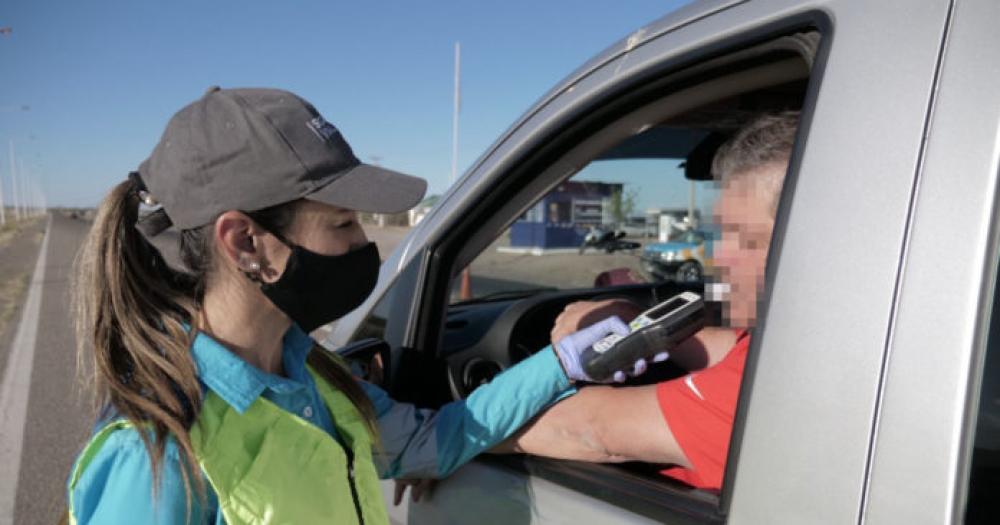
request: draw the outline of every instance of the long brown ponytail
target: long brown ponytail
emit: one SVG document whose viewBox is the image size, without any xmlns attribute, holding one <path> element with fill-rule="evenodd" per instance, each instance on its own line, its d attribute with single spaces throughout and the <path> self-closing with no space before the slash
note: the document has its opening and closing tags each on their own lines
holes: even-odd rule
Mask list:
<svg viewBox="0 0 1000 525">
<path fill-rule="evenodd" d="M 73 295 L 79 370 L 91 370 L 95 408 L 107 416 L 109 411 L 128 420 L 137 428 L 149 454 L 154 480 L 159 474 L 167 436 L 174 436 L 182 454 L 182 470 L 189 509 L 191 500 L 191 474 L 196 463 L 188 432 L 201 402 L 201 391 L 192 357 L 188 349 L 193 335 L 189 329 L 196 307 L 193 281 L 171 270 L 135 228 L 139 207 L 137 189 L 132 181 L 126 181 L 117 185 L 99 206 L 93 226 L 77 259 Z M 203 488 L 200 476 L 194 476 L 199 495 Z"/>
<path fill-rule="evenodd" d="M 189 433 L 201 406 L 202 394 L 190 348 L 197 329 L 196 322 L 207 275 L 212 268 L 211 226 L 182 232 L 182 257 L 196 275 L 192 276 L 173 271 L 134 227 L 139 213 L 138 187 L 130 180 L 115 186 L 98 209 L 94 223 L 76 262 L 73 299 L 78 355 L 78 370 L 92 373 L 83 380 L 93 388 L 95 409 L 106 417 L 126 418 L 137 428 L 149 454 L 154 481 L 159 476 L 168 435 L 175 439 L 181 453 L 181 470 L 190 515 L 193 488 L 202 500 L 205 484 L 198 468 Z M 349 373 L 329 356 L 313 350 L 308 361 L 331 385 L 345 393 L 360 410 L 373 437 L 377 441 L 374 410 L 369 400 Z M 293 206 L 287 204 L 247 215 L 281 232 L 286 229 L 294 214 Z"/>
</svg>

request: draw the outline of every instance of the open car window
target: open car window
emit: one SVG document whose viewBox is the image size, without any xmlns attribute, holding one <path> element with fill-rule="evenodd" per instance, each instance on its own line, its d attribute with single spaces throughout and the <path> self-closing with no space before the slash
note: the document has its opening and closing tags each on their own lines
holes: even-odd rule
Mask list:
<svg viewBox="0 0 1000 525">
<path fill-rule="evenodd" d="M 554 319 L 570 301 L 608 297 L 626 298 L 646 309 L 683 290 L 703 291 L 705 282 L 717 278 L 712 249 L 723 234 L 715 215 L 720 186 L 711 176 L 712 159 L 717 149 L 739 128 L 762 114 L 802 108 L 809 88 L 813 56 L 820 40 L 817 33 L 809 31 L 775 38 L 696 64 L 609 101 L 592 112 L 604 121 L 587 125 L 590 134 L 570 133 L 552 138 L 547 146 L 563 152 L 537 161 L 530 158 L 506 173 L 487 202 L 480 203 L 467 218 L 467 226 L 451 230 L 436 248 L 437 273 L 432 268 L 424 312 L 444 311 L 439 320 L 427 316 L 416 343 L 433 349 L 444 365 L 452 397 L 463 397 L 507 367 L 547 346 Z M 534 457 L 495 457 L 482 460 L 497 461 L 660 520 L 683 514 L 718 522 L 723 516 L 718 492 L 698 490 L 661 473 L 666 466 L 641 464 L 607 465 L 570 462 Z M 669 362 L 632 383 L 654 383 L 684 376 L 685 370 Z M 710 300 L 711 326 L 725 325 L 721 305 Z"/>
<path fill-rule="evenodd" d="M 652 129 L 621 147 L 613 148 L 541 197 L 482 252 L 453 283 L 451 303 L 508 298 L 542 291 L 601 288 L 619 285 L 673 281 L 695 284 L 702 282 L 705 274 L 710 272 L 711 240 L 719 229 L 712 218 L 712 204 L 719 193 L 716 181 L 690 180 L 683 176 L 687 153 L 710 133 L 704 129 L 665 126 Z"/>
</svg>

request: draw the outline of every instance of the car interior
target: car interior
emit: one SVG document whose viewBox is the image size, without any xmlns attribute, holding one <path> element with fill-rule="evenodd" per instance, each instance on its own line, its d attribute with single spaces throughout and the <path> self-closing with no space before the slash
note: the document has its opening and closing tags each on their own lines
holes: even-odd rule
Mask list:
<svg viewBox="0 0 1000 525">
<path fill-rule="evenodd" d="M 743 43 L 718 49 L 711 56 L 690 57 L 686 63 L 669 64 L 651 78 L 637 78 L 632 88 L 597 103 L 511 167 L 490 192 L 491 197 L 473 205 L 464 221 L 416 258 L 428 269 L 423 276 L 408 275 L 409 267 L 401 273 L 396 284 L 422 280 L 424 292 L 405 316 L 416 331 L 410 348 L 379 349 L 387 370 L 385 386 L 394 398 L 430 408 L 464 397 L 505 369 L 550 344 L 549 335 L 557 315 L 572 301 L 625 298 L 647 309 L 685 290 L 702 294 L 705 284 L 662 281 L 566 289 L 541 288 L 497 293 L 455 302 L 451 296 L 462 271 L 542 196 L 595 160 L 666 158 L 683 160 L 683 176 L 691 180 L 711 180 L 711 161 L 717 149 L 738 127 L 761 113 L 800 109 L 807 103 L 813 63 L 821 59 L 819 33 L 813 29 L 790 31 L 786 28 L 755 37 L 753 46 Z M 721 521 L 720 495 L 694 489 L 656 474 L 662 466 L 638 464 L 603 465 L 520 456 L 489 456 L 482 459 L 536 475 L 653 517 L 662 516 L 664 506 L 681 513 Z M 391 292 L 385 295 L 353 339 L 384 338 L 398 319 Z M 625 385 L 649 384 L 684 375 L 685 371 L 668 361 L 629 381 Z M 723 321 L 721 304 L 708 301 L 709 325 L 720 326 Z"/>
</svg>

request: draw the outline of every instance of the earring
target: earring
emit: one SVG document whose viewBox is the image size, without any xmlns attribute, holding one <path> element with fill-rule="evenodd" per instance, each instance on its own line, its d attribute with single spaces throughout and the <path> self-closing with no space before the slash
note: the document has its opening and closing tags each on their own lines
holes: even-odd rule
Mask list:
<svg viewBox="0 0 1000 525">
<path fill-rule="evenodd" d="M 239 265 L 242 271 L 246 273 L 251 273 L 255 274 L 261 272 L 261 266 L 260 262 L 256 260 L 250 259 L 250 257 L 242 253 L 239 259 Z"/>
<path fill-rule="evenodd" d="M 261 275 L 261 263 L 255 260 L 251 260 L 247 257 L 240 257 L 240 271 L 250 280 L 254 282 L 260 283 L 262 282 Z"/>
</svg>

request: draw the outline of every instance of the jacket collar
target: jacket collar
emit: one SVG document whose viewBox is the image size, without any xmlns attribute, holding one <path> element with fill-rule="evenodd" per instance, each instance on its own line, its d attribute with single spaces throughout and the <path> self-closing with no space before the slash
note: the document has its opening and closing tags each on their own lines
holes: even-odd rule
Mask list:
<svg viewBox="0 0 1000 525">
<path fill-rule="evenodd" d="M 194 361 L 198 371 L 200 381 L 241 414 L 248 409 L 253 402 L 268 390 L 276 394 L 287 394 L 306 387 L 311 384 L 306 367 L 306 358 L 315 343 L 309 335 L 293 324 L 285 334 L 282 341 L 282 363 L 287 378 L 262 371 L 244 360 L 207 334 L 198 332 L 191 349 Z"/>
</svg>

